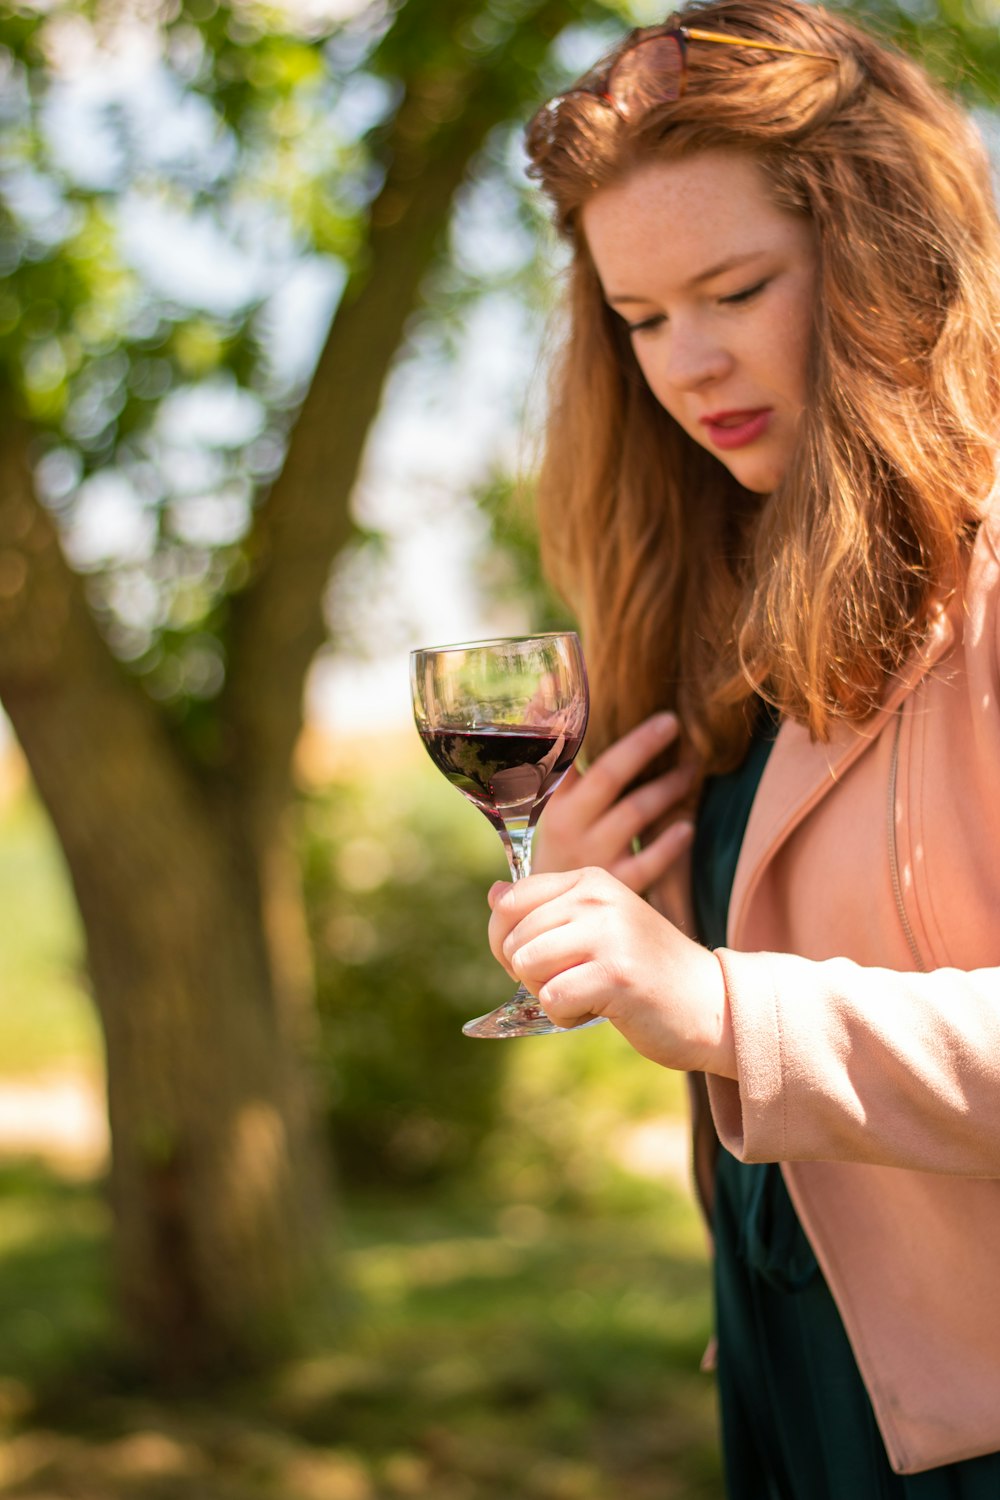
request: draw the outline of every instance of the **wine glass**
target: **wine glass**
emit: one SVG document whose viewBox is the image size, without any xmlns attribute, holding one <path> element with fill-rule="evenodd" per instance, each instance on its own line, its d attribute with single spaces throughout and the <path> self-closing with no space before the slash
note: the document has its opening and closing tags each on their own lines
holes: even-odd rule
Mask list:
<svg viewBox="0 0 1000 1500">
<path fill-rule="evenodd" d="M 574 760 L 582 742 L 588 717 L 588 687 L 581 645 L 575 633 L 567 632 L 472 642 L 411 652 L 411 686 L 416 727 L 435 766 L 487 817 L 502 839 L 514 882 L 529 874 L 532 833 L 543 807 Z M 463 1026 L 465 1034 L 476 1037 L 503 1038 L 565 1031 L 551 1022 L 535 999 L 522 984 L 509 1002 Z"/>
</svg>

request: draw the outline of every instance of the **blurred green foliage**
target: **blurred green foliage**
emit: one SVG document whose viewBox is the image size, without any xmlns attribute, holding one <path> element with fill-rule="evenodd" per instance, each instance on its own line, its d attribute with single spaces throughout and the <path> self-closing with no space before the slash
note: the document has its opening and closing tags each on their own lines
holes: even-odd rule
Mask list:
<svg viewBox="0 0 1000 1500">
<path fill-rule="evenodd" d="M 372 777 L 338 781 L 303 804 L 304 872 L 316 962 L 322 1045 L 319 1061 L 334 1152 L 340 1174 L 348 1180 L 399 1184 L 422 1183 L 467 1167 L 496 1121 L 505 1049 L 499 1044 L 474 1043 L 460 1033 L 463 1021 L 500 1003 L 510 985 L 488 950 L 486 891 L 493 879 L 507 877 L 500 841 L 472 808 L 442 783 L 443 798 L 429 763 L 425 780 L 409 766 Z"/>
<path fill-rule="evenodd" d="M 971 105 L 1000 106 L 1000 17 L 995 0 L 849 0 L 840 0 L 838 6 L 878 33 L 894 41 L 922 61 L 945 85 L 959 93 Z"/>
<path fill-rule="evenodd" d="M 57 841 L 39 803 L 23 793 L 0 805 L 0 1077 L 24 1075 L 69 1066 L 99 1076 L 101 1047 L 98 1022 L 90 1000 L 83 964 L 83 942 L 79 919 Z"/>
<path fill-rule="evenodd" d="M 393 107 L 393 90 L 366 70 L 392 11 L 376 3 L 345 23 L 294 16 L 277 6 L 180 0 L 175 4 L 81 6 L 57 0 L 52 5 L 0 4 L 0 401 L 33 425 L 38 492 L 61 521 L 73 563 L 89 577 L 90 597 L 111 646 L 186 731 L 194 749 L 212 744 L 206 724 L 225 677 L 229 597 L 246 583 L 251 565 L 247 543 L 256 498 L 282 467 L 291 417 L 307 387 L 324 328 L 305 334 L 291 361 L 275 349 L 282 294 L 303 273 L 327 285 L 318 316 L 329 319 L 337 288 L 355 264 L 379 170 L 365 133 Z"/>
<path fill-rule="evenodd" d="M 485 515 L 494 546 L 484 552 L 478 564 L 478 572 L 486 596 L 501 599 L 516 596 L 522 600 L 533 630 L 545 631 L 575 628 L 575 621 L 567 605 L 556 595 L 542 572 L 530 479 L 517 479 L 501 470 L 494 470 L 475 492 L 475 500 Z"/>
<path fill-rule="evenodd" d="M 96 1357 L 105 1358 L 110 1342 L 110 1281 L 107 1260 L 108 1210 L 93 1182 L 63 1181 L 31 1161 L 6 1161 L 0 1164 L 0 1432 L 26 1401 L 28 1388 L 62 1376 L 72 1366 L 86 1367 Z"/>
<path fill-rule="evenodd" d="M 61 523 L 110 645 L 156 699 L 170 708 L 196 752 L 211 753 L 210 714 L 226 675 L 231 598 L 244 587 L 256 562 L 250 538 L 255 505 L 283 468 L 292 427 L 343 288 L 368 265 L 369 212 L 386 174 L 394 121 L 408 89 L 438 103 L 426 118 L 446 121 L 494 95 L 512 115 L 559 71 L 544 34 L 535 35 L 515 0 L 362 4 L 342 20 L 316 9 L 229 0 L 175 0 L 171 3 L 78 5 L 75 0 L 15 4 L 0 0 L 0 405 L 27 418 L 35 431 L 36 486 Z M 426 288 L 432 319 L 444 327 L 490 279 L 444 244 L 447 212 L 442 209 L 440 273 Z M 490 136 L 477 175 L 507 184 L 514 174 L 514 120 Z M 627 3 L 569 2 L 583 27 L 628 10 Z M 498 278 L 514 290 L 533 260 L 527 235 L 516 263 Z"/>
</svg>

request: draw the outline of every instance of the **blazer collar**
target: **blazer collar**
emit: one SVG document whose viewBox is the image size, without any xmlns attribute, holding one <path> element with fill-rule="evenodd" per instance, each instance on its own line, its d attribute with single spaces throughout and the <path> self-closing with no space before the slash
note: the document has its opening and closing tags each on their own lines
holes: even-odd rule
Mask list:
<svg viewBox="0 0 1000 1500">
<path fill-rule="evenodd" d="M 885 700 L 877 711 L 862 722 L 838 720 L 827 744 L 812 741 L 807 728 L 788 720 L 782 724 L 756 794 L 743 841 L 731 895 L 728 931 L 734 944 L 750 900 L 768 863 L 791 833 L 838 782 L 849 767 L 877 740 L 887 725 L 894 720 L 898 707 L 932 666 L 947 652 L 955 637 L 962 599 L 956 598 L 948 609 L 940 609 L 923 641 L 894 680 Z"/>
</svg>

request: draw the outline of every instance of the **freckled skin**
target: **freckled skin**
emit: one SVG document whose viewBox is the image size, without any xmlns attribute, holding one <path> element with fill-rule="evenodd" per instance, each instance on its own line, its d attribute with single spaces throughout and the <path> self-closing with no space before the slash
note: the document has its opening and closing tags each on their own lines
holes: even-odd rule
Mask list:
<svg viewBox="0 0 1000 1500">
<path fill-rule="evenodd" d="M 818 275 L 815 236 L 811 221 L 777 207 L 760 166 L 740 153 L 713 149 L 678 161 L 649 161 L 621 180 L 599 190 L 582 209 L 583 228 L 605 295 L 631 328 L 633 349 L 653 395 L 694 440 L 711 452 L 751 491 L 768 494 L 785 475 L 796 444 L 799 419 L 808 399 L 807 374 Z M 704 415 L 767 412 L 764 430 L 736 448 L 722 448 L 719 431 L 703 424 Z M 703 280 L 705 273 L 738 258 L 740 262 Z"/>
</svg>

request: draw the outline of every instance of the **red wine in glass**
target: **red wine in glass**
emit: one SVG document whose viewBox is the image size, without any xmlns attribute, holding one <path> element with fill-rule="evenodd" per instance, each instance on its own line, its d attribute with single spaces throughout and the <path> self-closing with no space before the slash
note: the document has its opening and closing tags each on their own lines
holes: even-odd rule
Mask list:
<svg viewBox="0 0 1000 1500">
<path fill-rule="evenodd" d="M 572 763 L 584 738 L 588 709 L 587 679 L 580 643 L 575 633 L 567 632 L 422 649 L 411 654 L 411 683 L 415 720 L 420 736 L 434 764 L 489 820 L 502 839 L 514 881 L 530 873 L 530 839 L 544 805 Z M 467 1035 L 493 1039 L 564 1031 L 550 1022 L 536 999 L 522 985 L 510 1002 L 462 1027 Z"/>
<path fill-rule="evenodd" d="M 486 724 L 470 730 L 420 729 L 421 737 L 431 759 L 448 780 L 473 802 L 501 832 L 507 818 L 537 817 L 551 792 L 555 789 L 578 752 L 582 738 L 530 727 L 520 728 Z"/>
</svg>

